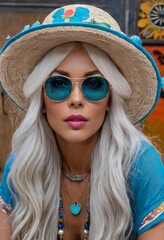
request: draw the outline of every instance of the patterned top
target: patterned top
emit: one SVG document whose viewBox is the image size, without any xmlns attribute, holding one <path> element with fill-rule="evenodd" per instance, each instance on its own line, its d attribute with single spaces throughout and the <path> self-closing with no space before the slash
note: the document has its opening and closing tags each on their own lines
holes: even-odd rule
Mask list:
<svg viewBox="0 0 164 240">
<path fill-rule="evenodd" d="M 158 153 L 154 147 L 150 144 L 146 142 L 142 142 L 140 145 L 139 150 L 132 164 L 131 169 L 129 176 L 129 198 L 131 203 L 131 207 L 133 216 L 133 231 L 129 240 L 136 240 L 137 236 L 154 226 L 164 219 L 164 167 L 161 159 Z M 5 167 L 3 174 L 2 181 L 0 185 L 0 208 L 9 213 L 14 207 L 14 200 L 10 191 L 7 184 L 7 177 L 12 165 L 14 158 L 13 154 L 11 153 Z"/>
</svg>

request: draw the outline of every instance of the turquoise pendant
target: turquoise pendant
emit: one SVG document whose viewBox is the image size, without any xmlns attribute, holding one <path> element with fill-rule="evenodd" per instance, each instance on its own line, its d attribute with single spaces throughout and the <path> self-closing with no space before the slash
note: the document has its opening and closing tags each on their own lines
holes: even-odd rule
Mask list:
<svg viewBox="0 0 164 240">
<path fill-rule="evenodd" d="M 81 211 L 81 205 L 78 203 L 76 202 L 70 205 L 70 212 L 74 215 L 78 215 Z"/>
</svg>

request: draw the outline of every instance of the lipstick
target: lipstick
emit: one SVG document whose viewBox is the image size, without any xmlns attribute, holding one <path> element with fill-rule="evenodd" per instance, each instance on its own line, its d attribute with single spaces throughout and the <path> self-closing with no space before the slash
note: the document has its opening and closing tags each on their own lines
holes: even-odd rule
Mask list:
<svg viewBox="0 0 164 240">
<path fill-rule="evenodd" d="M 79 128 L 85 125 L 88 120 L 88 119 L 83 116 L 84 115 L 78 115 L 75 114 L 71 115 L 64 120 L 68 125 L 74 128 Z"/>
</svg>

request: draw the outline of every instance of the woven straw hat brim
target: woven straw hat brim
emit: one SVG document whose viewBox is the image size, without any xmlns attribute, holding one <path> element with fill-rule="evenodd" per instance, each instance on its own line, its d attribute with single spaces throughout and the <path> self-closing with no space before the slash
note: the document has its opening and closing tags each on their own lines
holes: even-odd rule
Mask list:
<svg viewBox="0 0 164 240">
<path fill-rule="evenodd" d="M 29 29 L 17 35 L 8 41 L 2 50 L 0 58 L 0 79 L 4 89 L 10 97 L 21 109 L 26 111 L 29 105 L 29 99 L 26 99 L 22 91 L 24 82 L 34 68 L 38 61 L 51 49 L 64 43 L 75 41 L 90 43 L 106 52 L 115 63 L 132 88 L 132 93 L 131 97 L 125 100 L 125 108 L 128 115 L 132 122 L 136 123 L 144 119 L 152 110 L 156 104 L 160 94 L 161 77 L 155 63 L 149 54 L 138 44 L 134 42 L 124 34 L 111 29 L 84 23 L 78 24 L 65 23 L 63 24 L 47 24 Z"/>
</svg>

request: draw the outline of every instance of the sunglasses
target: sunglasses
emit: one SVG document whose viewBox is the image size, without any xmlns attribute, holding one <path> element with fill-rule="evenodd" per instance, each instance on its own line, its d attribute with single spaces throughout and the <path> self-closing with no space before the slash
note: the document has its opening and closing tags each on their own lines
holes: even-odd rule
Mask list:
<svg viewBox="0 0 164 240">
<path fill-rule="evenodd" d="M 44 86 L 45 92 L 48 98 L 54 101 L 58 102 L 62 101 L 66 99 L 70 96 L 74 83 L 72 83 L 70 79 L 64 76 L 51 76 L 45 81 Z M 93 102 L 98 102 L 104 99 L 107 95 L 109 91 L 109 85 L 108 81 L 104 78 L 100 76 L 92 76 L 94 77 L 90 77 L 83 79 L 83 80 L 80 84 L 81 90 L 85 98 Z M 81 79 L 83 78 L 79 78 L 77 79 Z"/>
</svg>

